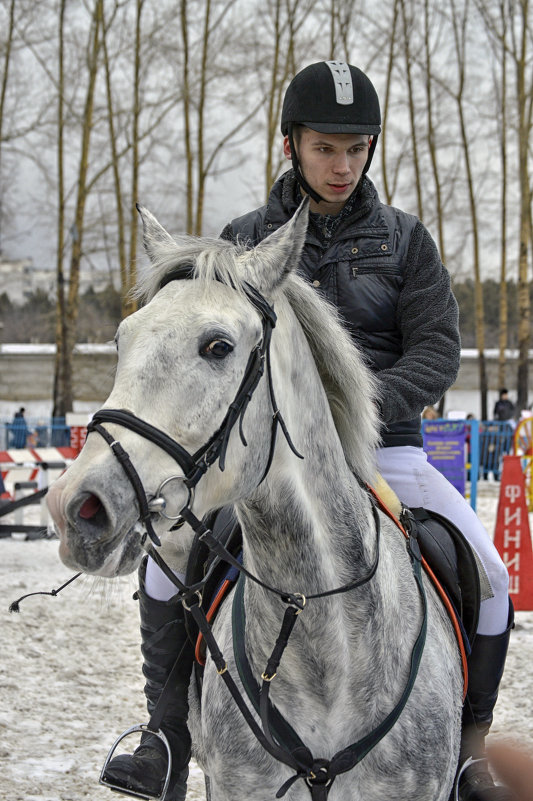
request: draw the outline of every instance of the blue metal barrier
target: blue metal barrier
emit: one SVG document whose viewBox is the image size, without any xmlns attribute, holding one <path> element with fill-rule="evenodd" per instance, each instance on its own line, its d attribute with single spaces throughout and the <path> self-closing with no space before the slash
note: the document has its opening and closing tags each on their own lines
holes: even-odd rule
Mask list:
<svg viewBox="0 0 533 801">
<path fill-rule="evenodd" d="M 491 472 L 495 480 L 499 480 L 501 475 L 503 460 L 503 456 L 512 452 L 514 428 L 512 424 L 507 421 L 484 421 L 480 423 L 480 429 L 479 438 L 480 442 L 479 451 L 479 458 L 480 470 L 484 479 L 487 480 Z"/>
<path fill-rule="evenodd" d="M 28 430 L 23 443 L 20 437 L 20 431 L 16 432 L 19 436 L 15 439 L 12 420 L 0 419 L 0 450 L 5 450 L 17 447 L 61 447 L 70 445 L 70 427 L 66 425 L 64 416 L 44 420 L 40 418 L 30 418 L 26 420 Z"/>
</svg>

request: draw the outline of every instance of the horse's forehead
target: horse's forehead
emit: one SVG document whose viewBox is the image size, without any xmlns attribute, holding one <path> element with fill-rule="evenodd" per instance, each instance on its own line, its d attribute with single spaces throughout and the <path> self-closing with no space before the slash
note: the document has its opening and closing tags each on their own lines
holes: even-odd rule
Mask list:
<svg viewBox="0 0 533 801">
<path fill-rule="evenodd" d="M 138 323 L 142 326 L 151 321 L 163 326 L 167 324 L 184 331 L 188 330 L 193 331 L 207 324 L 218 321 L 241 328 L 250 325 L 255 329 L 259 323 L 258 315 L 246 299 L 230 287 L 215 281 L 205 283 L 193 280 L 172 281 L 163 287 L 146 306 L 141 309 L 138 315 Z"/>
</svg>

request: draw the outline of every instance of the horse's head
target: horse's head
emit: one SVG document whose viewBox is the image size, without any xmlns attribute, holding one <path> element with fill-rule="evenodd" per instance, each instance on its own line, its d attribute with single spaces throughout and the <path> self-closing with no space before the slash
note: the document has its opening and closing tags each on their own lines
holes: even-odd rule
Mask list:
<svg viewBox="0 0 533 801">
<path fill-rule="evenodd" d="M 182 477 L 190 464 L 177 458 L 170 447 L 162 447 L 150 437 L 112 418 L 108 410 L 122 410 L 161 432 L 167 444 L 173 440 L 187 456 L 200 454 L 196 461 L 209 460 L 202 450 L 223 425 L 255 358 L 261 373 L 266 363 L 264 344 L 270 330 L 264 321 L 288 274 L 297 266 L 307 227 L 307 203 L 303 205 L 293 219 L 253 249 L 216 239 L 171 238 L 150 213 L 142 208 L 144 246 L 152 266 L 139 291 L 148 302 L 120 324 L 116 337 L 118 364 L 113 390 L 102 408 L 101 429 L 92 430 L 78 459 L 50 489 L 48 502 L 60 540 L 60 556 L 67 565 L 86 572 L 110 576 L 131 572 L 138 564 L 143 552 L 140 495 L 117 454 L 115 440 L 127 454 L 146 500 L 163 499 L 166 518 L 154 512 L 149 518 L 157 535 L 164 536 L 191 495 Z M 255 381 L 232 425 L 212 468 L 206 472 L 195 488 L 193 507 L 197 516 L 255 490 L 266 468 L 271 444 L 272 399 L 267 379 Z M 171 536 L 183 538 L 184 552 L 190 544 L 180 531 Z"/>
</svg>

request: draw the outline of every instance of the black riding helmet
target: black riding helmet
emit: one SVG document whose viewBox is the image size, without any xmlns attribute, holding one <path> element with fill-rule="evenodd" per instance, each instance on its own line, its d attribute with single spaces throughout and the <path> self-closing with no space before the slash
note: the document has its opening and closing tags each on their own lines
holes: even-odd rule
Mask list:
<svg viewBox="0 0 533 801">
<path fill-rule="evenodd" d="M 381 128 L 381 119 L 379 101 L 375 88 L 366 75 L 358 68 L 341 61 L 328 61 L 313 64 L 305 68 L 293 78 L 285 94 L 281 120 L 281 132 L 289 138 L 293 167 L 297 180 L 306 192 L 317 202 L 324 199 L 308 185 L 301 171 L 293 139 L 293 125 L 300 124 L 322 133 L 350 133 L 367 134 L 373 137 L 368 156 L 363 172 L 367 172 L 370 166 Z"/>
</svg>

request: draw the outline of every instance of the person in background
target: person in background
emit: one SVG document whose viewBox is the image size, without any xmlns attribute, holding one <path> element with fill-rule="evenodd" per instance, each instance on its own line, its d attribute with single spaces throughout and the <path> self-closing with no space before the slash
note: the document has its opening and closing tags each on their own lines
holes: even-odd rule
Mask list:
<svg viewBox="0 0 533 801">
<path fill-rule="evenodd" d="M 24 416 L 25 412 L 25 408 L 21 406 L 15 414 L 11 426 L 11 447 L 19 449 L 25 448 L 29 432 L 27 424 Z"/>
<path fill-rule="evenodd" d="M 515 414 L 515 406 L 509 397 L 507 388 L 501 388 L 499 392 L 499 398 L 494 407 L 493 415 L 493 419 L 499 421 L 509 421 L 513 419 Z"/>
</svg>

